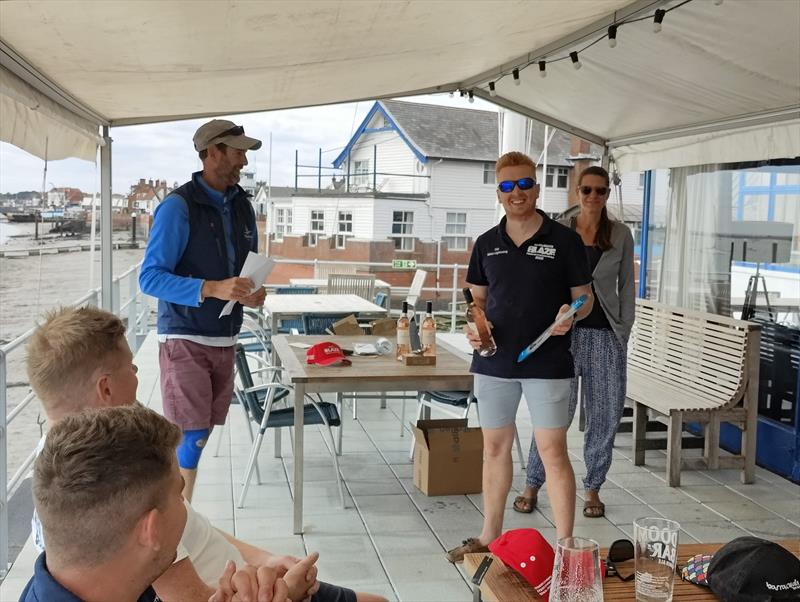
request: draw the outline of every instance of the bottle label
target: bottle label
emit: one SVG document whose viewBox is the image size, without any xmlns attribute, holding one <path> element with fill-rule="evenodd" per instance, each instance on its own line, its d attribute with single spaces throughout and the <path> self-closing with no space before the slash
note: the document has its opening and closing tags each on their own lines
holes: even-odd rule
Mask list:
<svg viewBox="0 0 800 602">
<path fill-rule="evenodd" d="M 410 335 L 408 330 L 397 330 L 397 344 L 400 345 L 410 346 Z"/>
<path fill-rule="evenodd" d="M 428 330 L 426 329 L 422 331 L 421 337 L 421 341 L 423 346 L 429 346 L 435 344 L 435 330 Z"/>
</svg>

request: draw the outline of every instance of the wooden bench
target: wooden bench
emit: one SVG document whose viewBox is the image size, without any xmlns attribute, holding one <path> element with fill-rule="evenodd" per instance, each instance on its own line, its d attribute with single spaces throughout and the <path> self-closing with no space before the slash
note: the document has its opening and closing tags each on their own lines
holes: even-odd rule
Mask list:
<svg viewBox="0 0 800 602">
<path fill-rule="evenodd" d="M 758 400 L 760 326 L 754 323 L 676 307 L 648 300 L 636 299 L 636 319 L 628 345 L 627 398 L 633 403 L 633 452 L 635 465 L 644 464 L 646 449 L 664 449 L 664 441 L 646 439 L 647 416 L 667 424 L 667 481 L 670 486 L 680 486 L 682 434 L 684 423 L 702 423 L 704 431 L 704 451 L 701 465 L 710 469 L 742 467 L 742 483 L 752 483 L 754 478 Z M 721 422 L 734 423 L 742 429 L 741 455 L 719 458 L 719 434 Z"/>
</svg>

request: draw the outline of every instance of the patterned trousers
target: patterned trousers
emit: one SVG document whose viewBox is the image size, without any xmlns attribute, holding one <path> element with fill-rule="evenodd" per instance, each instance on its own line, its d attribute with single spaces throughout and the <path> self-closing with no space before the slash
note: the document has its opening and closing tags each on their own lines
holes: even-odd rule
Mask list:
<svg viewBox="0 0 800 602">
<path fill-rule="evenodd" d="M 571 349 L 574 359 L 576 376 L 572 384 L 569 414 L 571 423 L 578 401 L 578 376 L 581 376 L 581 390 L 585 415 L 584 446 L 583 450 L 587 473 L 583 480 L 585 490 L 598 491 L 604 482 L 611 464 L 614 438 L 623 413 L 626 389 L 626 349 L 611 329 L 578 328 L 573 332 Z M 545 470 L 533 439 L 531 444 L 527 466 L 527 485 L 540 488 L 545 481 Z"/>
</svg>

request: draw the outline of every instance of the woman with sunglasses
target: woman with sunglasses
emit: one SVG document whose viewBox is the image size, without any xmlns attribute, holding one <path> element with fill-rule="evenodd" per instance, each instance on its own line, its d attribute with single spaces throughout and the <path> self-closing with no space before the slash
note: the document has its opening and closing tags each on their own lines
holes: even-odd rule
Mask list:
<svg viewBox="0 0 800 602">
<path fill-rule="evenodd" d="M 623 411 L 626 386 L 626 348 L 635 315 L 633 240 L 630 230 L 623 224 L 608 217 L 606 206 L 610 184 L 608 172 L 603 167 L 593 166 L 582 171 L 578 180 L 580 211 L 577 216 L 561 221 L 581 235 L 593 277 L 592 289 L 596 300 L 590 314 L 576 325 L 572 338 L 571 350 L 575 360 L 575 375 L 581 377 L 581 388 L 586 416 L 584 439 L 584 457 L 587 473 L 584 479 L 585 495 L 583 515 L 592 518 L 605 516 L 605 507 L 599 496 L 599 491 L 606 478 L 612 459 L 613 442 Z M 536 505 L 538 491 L 545 481 L 545 470 L 533 440 L 527 467 L 527 485 L 522 495 L 516 498 L 513 507 L 517 512 L 531 513 Z M 578 400 L 578 378 L 573 381 L 570 404 L 570 421 L 574 414 Z"/>
</svg>

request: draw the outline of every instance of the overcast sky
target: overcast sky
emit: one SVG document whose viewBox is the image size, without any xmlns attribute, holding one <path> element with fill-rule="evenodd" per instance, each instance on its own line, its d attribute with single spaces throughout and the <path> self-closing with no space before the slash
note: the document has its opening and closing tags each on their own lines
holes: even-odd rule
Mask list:
<svg viewBox="0 0 800 602">
<path fill-rule="evenodd" d="M 317 164 L 318 148 L 323 148 L 323 165 L 330 165 L 372 106 L 372 101 L 319 107 L 268 112 L 228 117 L 244 127 L 247 134 L 264 141 L 262 148 L 248 153 L 251 168 L 255 168 L 257 180 L 268 180 L 268 140 L 270 131 L 273 137 L 272 184 L 276 186 L 293 186 L 295 149 L 299 150 L 301 164 Z M 194 131 L 206 120 L 192 120 L 167 123 L 112 128 L 113 150 L 112 175 L 114 193 L 128 193 L 131 185 L 140 179 L 166 179 L 169 184 L 187 181 L 190 174 L 201 166 L 191 141 Z M 41 190 L 44 161 L 6 143 L 0 142 L 0 192 L 15 192 L 25 190 Z M 99 166 L 77 158 L 49 162 L 46 187 L 77 187 L 89 194 L 99 188 Z M 494 105 L 477 98 L 472 105 L 460 97 L 451 98 L 445 95 L 410 98 L 406 100 L 496 111 Z M 316 185 L 311 179 L 306 179 L 307 185 Z"/>
</svg>

